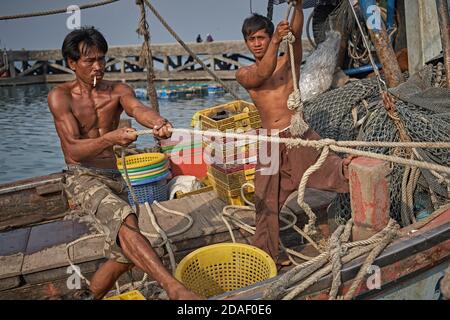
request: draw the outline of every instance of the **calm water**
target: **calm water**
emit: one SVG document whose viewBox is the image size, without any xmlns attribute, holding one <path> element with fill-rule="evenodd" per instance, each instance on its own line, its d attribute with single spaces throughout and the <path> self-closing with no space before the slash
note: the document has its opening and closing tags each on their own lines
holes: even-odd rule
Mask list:
<svg viewBox="0 0 450 320">
<path fill-rule="evenodd" d="M 0 183 L 9 182 L 17 180 L 61 171 L 64 166 L 64 162 L 58 137 L 55 130 L 52 118 L 47 105 L 47 95 L 52 85 L 30 85 L 28 86 L 6 87 L 0 87 L 0 132 L 1 136 L 0 151 Z M 195 98 L 191 100 L 160 100 L 160 106 L 161 114 L 169 119 L 175 127 L 184 128 L 190 127 L 192 115 L 198 110 L 234 100 L 230 93 L 221 97 L 211 98 Z M 149 136 L 139 137 L 138 147 L 147 147 L 153 145 L 153 139 Z M 249 101 L 249 97 L 245 90 L 240 87 L 235 83 L 231 83 L 242 99 Z M 133 87 L 145 87 L 145 83 L 134 83 Z M 133 126 L 138 129 L 142 128 L 134 121 Z"/>
</svg>

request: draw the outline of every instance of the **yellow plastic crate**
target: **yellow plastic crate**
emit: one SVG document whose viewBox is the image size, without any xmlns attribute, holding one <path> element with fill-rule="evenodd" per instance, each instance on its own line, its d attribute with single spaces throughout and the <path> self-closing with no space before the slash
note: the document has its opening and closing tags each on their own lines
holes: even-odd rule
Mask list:
<svg viewBox="0 0 450 320">
<path fill-rule="evenodd" d="M 181 191 L 176 192 L 176 198 L 182 198 L 190 196 L 207 192 L 215 190 L 214 189 L 212 185 L 210 185 L 190 192 L 184 193 Z"/>
<path fill-rule="evenodd" d="M 258 154 L 258 147 L 257 143 L 248 143 L 238 146 L 230 144 L 223 144 L 215 142 L 208 142 L 204 141 L 202 145 L 204 149 L 204 153 L 211 158 L 220 159 L 224 162 L 229 163 L 237 162 L 239 160 L 243 160 L 247 159 L 252 158 L 256 159 Z"/>
<path fill-rule="evenodd" d="M 103 299 L 106 300 L 146 300 L 144 296 L 138 291 L 137 290 L 133 290 L 122 294 Z"/>
<path fill-rule="evenodd" d="M 237 189 L 241 187 L 245 183 L 249 181 L 254 179 L 255 169 L 242 170 L 227 174 L 217 169 L 212 166 L 207 166 L 207 170 L 210 181 L 214 182 L 218 181 L 224 185 L 228 186 L 229 189 Z"/>
<path fill-rule="evenodd" d="M 252 129 L 256 129 L 261 127 L 261 121 L 258 110 L 257 110 L 255 105 L 241 100 L 237 100 L 232 102 L 203 110 L 196 113 L 193 118 L 198 120 L 198 122 L 192 120 L 195 127 L 199 121 L 200 127 L 203 130 L 215 129 L 220 131 L 224 131 L 232 129 L 235 130 L 239 129 L 245 131 Z M 230 117 L 220 120 L 215 120 L 211 118 L 212 115 L 226 110 L 232 114 Z"/>
<path fill-rule="evenodd" d="M 251 245 L 235 243 L 221 243 L 203 247 L 192 252 L 181 260 L 175 272 L 175 277 L 189 289 L 198 294 L 207 298 L 230 291 L 242 288 L 271 278 L 277 276 L 277 269 L 275 263 L 271 257 L 262 250 Z"/>
<path fill-rule="evenodd" d="M 219 181 L 214 181 L 213 184 L 214 189 L 218 197 L 227 203 L 231 205 L 247 205 L 241 195 L 241 187 L 235 189 L 231 189 L 226 185 L 223 184 Z M 253 202 L 254 188 L 247 185 L 244 190 L 244 195 L 248 201 Z M 252 183 L 253 183 L 253 179 L 246 181 Z M 210 180 L 214 180 L 211 177 Z"/>
</svg>

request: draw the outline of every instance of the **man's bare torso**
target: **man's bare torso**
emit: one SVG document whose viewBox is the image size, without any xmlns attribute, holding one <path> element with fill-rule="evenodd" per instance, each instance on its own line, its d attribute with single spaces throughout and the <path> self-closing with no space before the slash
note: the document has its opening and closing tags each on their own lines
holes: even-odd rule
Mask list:
<svg viewBox="0 0 450 320">
<path fill-rule="evenodd" d="M 64 103 L 69 103 L 71 111 L 78 124 L 80 139 L 88 139 L 97 138 L 111 131 L 117 129 L 123 109 L 120 103 L 120 98 L 121 94 L 118 89 L 118 84 L 108 81 L 103 81 L 91 92 L 82 92 L 76 81 L 73 81 L 62 85 L 57 88 L 64 91 L 67 99 Z M 101 168 L 116 168 L 112 147 L 103 151 L 94 158 L 84 160 L 82 165 Z M 66 164 L 73 164 L 77 162 L 70 158 L 63 145 L 62 146 Z"/>
<path fill-rule="evenodd" d="M 266 80 L 260 87 L 253 89 L 247 89 L 260 114 L 263 128 L 270 129 L 284 129 L 289 126 L 293 112 L 287 108 L 287 102 L 289 95 L 293 92 L 292 74 L 291 76 L 290 64 L 286 56 L 278 57 L 278 62 L 275 70 L 269 79 Z M 256 65 L 253 65 L 248 68 L 256 68 Z"/>
</svg>

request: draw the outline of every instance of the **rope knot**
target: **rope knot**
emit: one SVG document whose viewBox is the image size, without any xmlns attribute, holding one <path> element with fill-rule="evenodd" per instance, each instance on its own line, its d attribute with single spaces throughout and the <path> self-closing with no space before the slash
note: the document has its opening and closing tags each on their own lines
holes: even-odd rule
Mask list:
<svg viewBox="0 0 450 320">
<path fill-rule="evenodd" d="M 289 32 L 284 38 L 283 36 L 283 41 L 285 41 L 291 44 L 295 43 L 296 39 L 293 33 L 291 32 Z"/>
<path fill-rule="evenodd" d="M 336 144 L 336 140 L 332 139 L 323 139 L 318 141 L 317 142 L 317 148 L 320 149 L 324 147 L 328 147 Z"/>
<path fill-rule="evenodd" d="M 288 109 L 291 110 L 303 109 L 303 103 L 301 97 L 301 93 L 299 89 L 295 89 L 289 96 L 287 103 Z"/>
</svg>

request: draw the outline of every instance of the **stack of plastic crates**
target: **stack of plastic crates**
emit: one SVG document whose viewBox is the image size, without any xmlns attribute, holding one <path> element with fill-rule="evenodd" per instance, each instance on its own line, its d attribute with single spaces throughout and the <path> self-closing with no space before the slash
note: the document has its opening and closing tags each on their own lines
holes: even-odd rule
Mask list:
<svg viewBox="0 0 450 320">
<path fill-rule="evenodd" d="M 246 205 L 243 196 L 249 200 L 254 192 L 253 183 L 257 158 L 257 154 L 258 146 L 256 141 L 252 140 L 244 140 L 224 138 L 214 138 L 205 136 L 203 140 L 204 156 L 207 163 L 208 177 L 219 197 L 229 204 L 240 205 Z M 238 100 L 222 105 L 200 111 L 196 114 L 198 126 L 203 130 L 218 130 L 222 132 L 226 132 L 243 133 L 251 135 L 257 134 L 257 129 L 261 128 L 261 120 L 258 111 L 254 105 L 244 101 Z"/>
<path fill-rule="evenodd" d="M 151 203 L 154 201 L 164 201 L 168 200 L 168 188 L 167 181 L 170 177 L 169 164 L 168 160 L 164 154 L 160 153 L 142 153 L 144 154 L 133 155 L 125 157 L 126 166 L 131 185 L 140 204 L 147 202 Z M 123 177 L 126 179 L 126 175 L 121 157 L 117 161 L 117 166 Z M 129 189 L 128 191 L 128 199 L 131 205 L 134 205 L 134 201 Z"/>
</svg>

